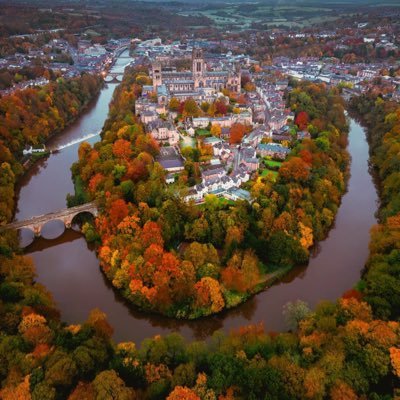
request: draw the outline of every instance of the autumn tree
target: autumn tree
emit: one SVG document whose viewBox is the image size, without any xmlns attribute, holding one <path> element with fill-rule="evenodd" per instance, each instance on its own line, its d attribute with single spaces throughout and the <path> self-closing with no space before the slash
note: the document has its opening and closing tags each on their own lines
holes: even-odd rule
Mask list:
<svg viewBox="0 0 400 400">
<path fill-rule="evenodd" d="M 298 129 L 303 130 L 307 128 L 309 121 L 309 117 L 306 111 L 302 111 L 297 114 L 295 120 L 295 124 L 300 128 Z"/>
<path fill-rule="evenodd" d="M 230 144 L 237 144 L 241 142 L 246 132 L 246 126 L 240 123 L 236 123 L 231 126 L 230 131 L 230 136 L 229 140 Z"/>
</svg>

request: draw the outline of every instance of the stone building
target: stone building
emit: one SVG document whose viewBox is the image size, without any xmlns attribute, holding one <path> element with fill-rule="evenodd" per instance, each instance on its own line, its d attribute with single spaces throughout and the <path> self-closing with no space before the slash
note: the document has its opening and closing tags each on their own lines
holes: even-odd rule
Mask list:
<svg viewBox="0 0 400 400">
<path fill-rule="evenodd" d="M 163 71 L 161 62 L 155 61 L 152 66 L 153 89 L 159 96 L 159 102 L 164 102 L 172 97 L 176 97 L 182 101 L 188 98 L 193 98 L 198 101 L 212 101 L 214 94 L 224 89 L 228 89 L 234 92 L 240 92 L 241 88 L 241 76 L 240 69 L 233 67 L 230 69 L 219 71 L 208 71 L 202 50 L 195 48 L 192 53 L 192 66 L 191 71 Z"/>
</svg>

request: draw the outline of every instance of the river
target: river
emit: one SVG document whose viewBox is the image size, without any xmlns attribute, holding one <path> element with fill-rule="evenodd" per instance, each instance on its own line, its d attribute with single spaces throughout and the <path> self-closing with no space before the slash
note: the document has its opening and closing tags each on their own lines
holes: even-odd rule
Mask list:
<svg viewBox="0 0 400 400">
<path fill-rule="evenodd" d="M 282 308 L 288 301 L 304 300 L 312 307 L 322 299 L 334 300 L 357 282 L 368 256 L 369 230 L 376 221 L 374 214 L 377 208 L 377 193 L 368 166 L 368 146 L 363 128 L 355 121 L 350 120 L 349 151 L 352 157 L 350 180 L 336 219 L 335 226 L 326 239 L 320 243 L 308 266 L 296 268 L 281 281 L 237 308 L 211 317 L 195 321 L 177 321 L 154 315 L 146 315 L 128 306 L 109 285 L 100 270 L 96 255 L 79 232 L 64 229 L 61 222 L 49 222 L 42 230 L 43 237 L 35 240 L 26 249 L 26 254 L 33 258 L 37 272 L 37 281 L 46 286 L 53 295 L 64 321 L 68 323 L 79 323 L 86 319 L 90 310 L 97 307 L 106 313 L 114 331 L 114 338 L 117 342 L 130 340 L 139 343 L 146 337 L 178 331 L 187 339 L 206 339 L 217 329 L 229 330 L 247 324 L 264 322 L 266 331 L 281 331 L 285 329 Z M 73 192 L 70 169 L 71 164 L 76 161 L 79 144 L 74 144 L 36 164 L 24 177 L 20 183 L 16 216 L 17 220 L 57 210 L 66 206 L 66 194 Z M 100 130 L 107 116 L 109 104 L 116 84 L 108 84 L 89 108 L 78 120 L 50 142 L 50 146 L 59 147 Z M 129 60 L 124 52 L 113 68 L 113 72 L 120 72 Z M 21 241 L 27 243 L 33 238 L 30 232 L 21 231 Z M 94 143 L 100 137 L 93 137 L 87 141 Z"/>
</svg>

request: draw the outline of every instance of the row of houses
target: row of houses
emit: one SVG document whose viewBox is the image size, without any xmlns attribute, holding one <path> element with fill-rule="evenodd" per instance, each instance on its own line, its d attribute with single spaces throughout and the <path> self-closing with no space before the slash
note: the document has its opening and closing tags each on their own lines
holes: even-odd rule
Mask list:
<svg viewBox="0 0 400 400">
<path fill-rule="evenodd" d="M 250 176 L 249 172 L 245 166 L 242 166 L 229 176 L 226 175 L 226 171 L 223 169 L 216 169 L 206 172 L 207 170 L 202 172 L 203 182 L 189 189 L 187 196 L 185 197 L 185 201 L 193 200 L 196 202 L 201 202 L 206 195 L 211 194 L 215 195 L 218 197 L 227 197 L 233 199 L 235 192 L 239 198 L 237 190 L 239 190 L 241 185 L 249 180 Z M 247 192 L 246 197 L 250 200 L 250 196 L 247 191 L 243 191 L 242 196 Z"/>
</svg>

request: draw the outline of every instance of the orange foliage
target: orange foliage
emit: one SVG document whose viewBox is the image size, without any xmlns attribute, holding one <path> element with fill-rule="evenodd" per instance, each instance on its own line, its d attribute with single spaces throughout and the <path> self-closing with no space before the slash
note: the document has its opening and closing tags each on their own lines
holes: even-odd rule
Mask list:
<svg viewBox="0 0 400 400">
<path fill-rule="evenodd" d="M 305 149 L 302 149 L 299 153 L 299 155 L 304 162 L 311 166 L 312 164 L 313 158 L 312 154 L 309 150 Z"/>
<path fill-rule="evenodd" d="M 400 350 L 399 348 L 391 347 L 390 350 L 390 356 L 391 362 L 395 375 L 400 378 Z"/>
<path fill-rule="evenodd" d="M 236 144 L 240 143 L 242 139 L 246 132 L 246 126 L 242 124 L 238 123 L 234 124 L 233 124 L 230 129 L 230 140 L 229 138 L 230 144 Z"/>
<path fill-rule="evenodd" d="M 123 199 L 116 199 L 111 205 L 109 213 L 110 222 L 111 222 L 113 226 L 117 226 L 129 213 L 129 211 L 128 207 L 126 203 Z"/>
<path fill-rule="evenodd" d="M 302 158 L 296 157 L 292 157 L 287 161 L 282 164 L 279 171 L 281 176 L 285 179 L 289 181 L 304 181 L 308 179 L 310 172 L 310 167 Z"/>
<path fill-rule="evenodd" d="M 88 187 L 90 192 L 93 193 L 96 191 L 97 187 L 102 180 L 104 179 L 104 175 L 100 173 L 97 173 L 90 179 Z"/>
<path fill-rule="evenodd" d="M 35 348 L 32 353 L 35 358 L 39 359 L 47 355 L 50 351 L 50 347 L 48 344 L 44 343 L 40 343 L 36 345 Z"/>
<path fill-rule="evenodd" d="M 297 126 L 298 126 L 300 130 L 304 130 L 307 126 L 309 121 L 309 117 L 307 113 L 308 112 L 302 111 L 296 116 L 295 122 Z"/>
<path fill-rule="evenodd" d="M 230 290 L 234 290 L 240 292 L 245 292 L 246 290 L 246 286 L 244 280 L 243 272 L 240 270 L 232 266 L 227 267 L 221 271 L 221 278 L 223 283 L 226 288 Z"/>
<path fill-rule="evenodd" d="M 96 398 L 96 394 L 94 389 L 91 383 L 79 382 L 75 389 L 73 391 L 68 398 L 68 400 L 95 400 Z"/>
<path fill-rule="evenodd" d="M 218 398 L 218 400 L 235 400 L 234 392 L 234 388 L 230 387 L 229 389 L 228 387 L 226 394 L 224 395 L 220 395 Z"/>
<path fill-rule="evenodd" d="M 137 158 L 135 158 L 135 159 L 129 162 L 128 165 L 126 175 L 127 178 L 130 179 L 135 182 L 145 178 L 148 174 L 148 170 L 145 162 L 144 161 Z"/>
<path fill-rule="evenodd" d="M 167 398 L 167 400 L 201 400 L 199 396 L 193 391 L 189 388 L 180 386 L 176 386 L 174 389 Z"/>
<path fill-rule="evenodd" d="M 361 301 L 362 297 L 362 293 L 359 291 L 355 289 L 350 289 L 346 291 L 342 296 L 343 299 L 348 299 L 353 298 L 359 301 Z"/>
<path fill-rule="evenodd" d="M 350 387 L 345 383 L 341 381 L 339 381 L 335 383 L 330 392 L 331 398 L 331 400 L 356 400 L 359 398 L 358 397 Z"/>
<path fill-rule="evenodd" d="M 147 221 L 143 227 L 141 238 L 142 246 L 145 248 L 149 247 L 152 244 L 156 244 L 160 246 L 161 247 L 163 247 L 164 243 L 164 241 L 162 235 L 160 226 L 156 223 L 152 221 Z"/>
<path fill-rule="evenodd" d="M 129 159 L 132 154 L 131 143 L 128 141 L 124 139 L 119 139 L 114 142 L 113 147 L 113 154 L 117 157 L 122 159 L 125 160 Z"/>
<path fill-rule="evenodd" d="M 169 380 L 172 376 L 171 372 L 168 367 L 164 364 L 160 364 L 156 365 L 151 363 L 147 363 L 144 368 L 145 369 L 145 373 L 146 379 L 148 383 L 152 383 L 164 378 L 169 378 Z"/>
<path fill-rule="evenodd" d="M 0 398 L 3 400 L 29 400 L 31 399 L 30 388 L 30 377 L 28 374 L 24 379 L 18 386 L 14 387 L 5 387 L 4 389 L 0 390 Z"/>
<path fill-rule="evenodd" d="M 221 289 L 218 281 L 210 277 L 203 277 L 200 281 L 196 283 L 195 288 L 196 289 L 198 302 L 200 306 L 205 307 L 205 306 L 210 307 L 212 312 L 216 312 L 221 311 L 224 306 L 224 300 L 222 296 Z"/>
<path fill-rule="evenodd" d="M 339 300 L 340 307 L 341 305 L 342 310 L 347 318 L 352 319 L 356 318 L 365 321 L 372 321 L 372 312 L 371 308 L 368 304 L 364 302 L 360 302 L 353 298 L 342 299 L 343 298 Z"/>
</svg>

